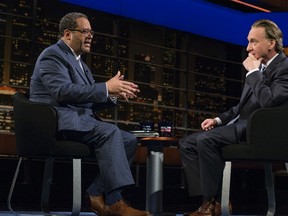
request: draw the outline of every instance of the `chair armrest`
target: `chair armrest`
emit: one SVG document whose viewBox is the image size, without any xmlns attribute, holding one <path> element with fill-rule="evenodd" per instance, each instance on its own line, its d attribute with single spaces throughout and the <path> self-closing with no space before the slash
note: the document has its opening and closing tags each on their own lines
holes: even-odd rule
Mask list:
<svg viewBox="0 0 288 216">
<path fill-rule="evenodd" d="M 248 121 L 247 128 L 247 145 L 250 145 L 252 153 L 252 157 L 256 159 L 284 160 L 288 160 L 288 107 L 279 107 L 275 108 L 265 108 L 256 110 L 251 116 Z"/>
</svg>

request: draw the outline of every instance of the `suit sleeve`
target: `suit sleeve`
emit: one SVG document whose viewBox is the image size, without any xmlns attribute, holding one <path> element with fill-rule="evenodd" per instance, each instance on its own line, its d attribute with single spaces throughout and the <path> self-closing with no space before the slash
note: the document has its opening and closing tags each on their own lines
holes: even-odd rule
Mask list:
<svg viewBox="0 0 288 216">
<path fill-rule="evenodd" d="M 220 125 L 225 125 L 233 119 L 237 117 L 239 113 L 238 111 L 239 109 L 239 104 L 235 106 L 234 106 L 228 110 L 224 112 L 218 116 L 220 119 L 222 124 Z"/>
<path fill-rule="evenodd" d="M 61 53 L 61 50 L 51 49 L 47 50 L 39 60 L 38 65 L 38 75 L 43 83 L 50 93 L 58 103 L 65 104 L 79 104 L 98 103 L 102 103 L 107 102 L 106 87 L 104 82 L 100 83 L 87 84 L 82 81 L 80 76 L 78 76 L 74 66 L 67 59 L 66 53 Z"/>
<path fill-rule="evenodd" d="M 268 77 L 267 79 L 263 80 L 260 73 L 254 72 L 247 76 L 246 80 L 251 89 L 253 94 L 262 108 L 266 108 L 278 106 L 282 104 L 288 100 L 288 59 L 286 58 L 280 63 L 267 75 Z"/>
</svg>

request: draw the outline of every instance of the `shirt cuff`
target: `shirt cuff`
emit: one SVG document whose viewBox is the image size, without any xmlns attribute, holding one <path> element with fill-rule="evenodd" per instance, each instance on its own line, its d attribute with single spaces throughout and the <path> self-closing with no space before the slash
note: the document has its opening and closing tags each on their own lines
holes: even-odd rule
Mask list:
<svg viewBox="0 0 288 216">
<path fill-rule="evenodd" d="M 214 118 L 215 121 L 216 119 L 217 125 L 221 125 L 222 123 L 221 119 L 218 117 Z"/>
<path fill-rule="evenodd" d="M 246 74 L 246 77 L 252 73 L 256 71 L 259 71 L 258 67 L 257 69 L 254 69 L 250 71 Z"/>
<path fill-rule="evenodd" d="M 115 96 L 109 96 L 111 101 L 113 101 L 115 104 L 117 102 L 118 98 Z"/>
<path fill-rule="evenodd" d="M 106 89 L 106 93 L 107 99 L 109 96 L 107 84 L 107 82 L 105 82 Z"/>
</svg>

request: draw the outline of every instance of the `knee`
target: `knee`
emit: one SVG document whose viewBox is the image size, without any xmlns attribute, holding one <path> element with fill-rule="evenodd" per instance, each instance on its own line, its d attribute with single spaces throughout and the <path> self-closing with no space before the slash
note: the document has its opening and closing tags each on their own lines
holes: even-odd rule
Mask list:
<svg viewBox="0 0 288 216">
<path fill-rule="evenodd" d="M 180 155 L 184 155 L 187 149 L 187 143 L 185 142 L 185 138 L 181 138 L 183 139 L 180 139 L 179 144 L 179 149 Z"/>
<path fill-rule="evenodd" d="M 100 131 L 99 135 L 101 138 L 101 139 L 105 140 L 113 138 L 120 139 L 121 135 L 120 129 L 115 125 L 111 124 L 110 124 L 107 126 L 102 128 L 102 131 Z"/>
<path fill-rule="evenodd" d="M 128 157 L 128 158 L 135 154 L 136 151 L 138 146 L 138 140 L 134 135 L 130 133 L 125 131 L 121 131 L 122 133 L 123 142 L 126 153 Z"/>
<path fill-rule="evenodd" d="M 181 139 L 180 138 L 179 145 L 179 150 L 180 154 L 182 157 L 188 154 L 192 154 L 190 153 L 198 150 L 196 150 L 195 136 L 194 135 L 192 136 L 190 135 L 185 137 Z"/>
<path fill-rule="evenodd" d="M 119 127 L 113 124 L 112 123 L 107 132 L 110 133 L 115 134 L 119 134 L 120 136 L 120 129 L 118 128 Z"/>
<path fill-rule="evenodd" d="M 179 140 L 179 149 L 181 150 L 186 149 L 189 145 L 190 142 L 191 144 L 190 137 L 191 136 L 187 136 L 182 138 Z"/>
<path fill-rule="evenodd" d="M 133 134 L 127 133 L 128 134 L 127 137 L 127 141 L 130 145 L 135 147 L 135 150 L 137 148 L 139 140 L 138 142 L 138 140 Z"/>
<path fill-rule="evenodd" d="M 197 135 L 196 144 L 197 142 L 197 147 L 199 152 L 204 151 L 206 151 L 208 146 L 209 146 L 209 138 L 206 133 L 201 133 L 198 137 Z"/>
</svg>

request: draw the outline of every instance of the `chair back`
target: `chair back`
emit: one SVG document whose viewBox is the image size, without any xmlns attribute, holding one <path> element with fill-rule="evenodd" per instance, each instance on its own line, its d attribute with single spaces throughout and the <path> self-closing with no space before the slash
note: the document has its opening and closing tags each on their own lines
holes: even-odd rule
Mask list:
<svg viewBox="0 0 288 216">
<path fill-rule="evenodd" d="M 247 142 L 250 144 L 251 148 L 252 157 L 259 160 L 282 161 L 288 161 L 288 107 L 276 107 L 274 108 L 267 108 L 256 110 L 253 114 L 252 118 L 249 119 L 247 130 Z"/>
<path fill-rule="evenodd" d="M 53 107 L 46 104 L 35 102 L 30 101 L 27 96 L 22 93 L 17 92 L 14 96 L 13 102 L 14 110 L 14 117 L 15 131 L 17 152 L 19 156 L 48 156 L 54 154 L 54 146 L 56 141 L 57 121 L 57 116 L 56 111 Z"/>
<path fill-rule="evenodd" d="M 274 108 L 264 108 L 254 111 L 251 115 L 248 120 L 247 129 L 247 142 L 242 144 L 234 144 L 226 146 L 222 148 L 223 156 L 224 160 L 242 160 L 265 161 L 288 161 L 288 107 L 276 107 Z"/>
</svg>

